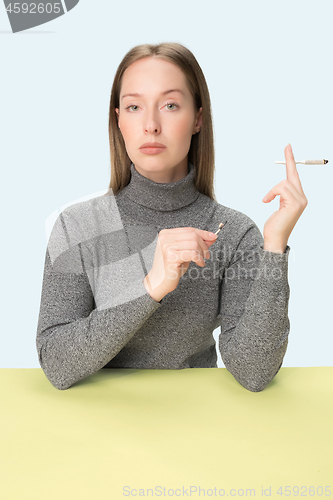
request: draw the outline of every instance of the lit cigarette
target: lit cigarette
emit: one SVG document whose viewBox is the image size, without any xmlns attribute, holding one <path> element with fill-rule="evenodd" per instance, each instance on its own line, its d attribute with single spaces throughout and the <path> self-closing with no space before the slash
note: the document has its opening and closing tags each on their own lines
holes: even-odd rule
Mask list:
<svg viewBox="0 0 333 500">
<path fill-rule="evenodd" d="M 221 223 L 219 225 L 219 229 L 214 233 L 217 235 L 219 233 L 224 225 L 225 224 Z"/>
<path fill-rule="evenodd" d="M 312 165 L 316 165 L 327 164 L 328 162 L 328 160 L 324 159 L 320 160 L 311 160 L 295 161 L 295 163 L 301 164 Z M 275 161 L 275 164 L 286 164 L 286 162 L 284 161 Z"/>
</svg>

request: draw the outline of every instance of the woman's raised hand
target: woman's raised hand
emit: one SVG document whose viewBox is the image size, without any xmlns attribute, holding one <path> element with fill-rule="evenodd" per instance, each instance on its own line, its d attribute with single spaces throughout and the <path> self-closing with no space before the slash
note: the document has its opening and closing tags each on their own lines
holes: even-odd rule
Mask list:
<svg viewBox="0 0 333 500">
<path fill-rule="evenodd" d="M 268 203 L 274 199 L 278 195 L 280 195 L 280 205 L 279 210 L 274 212 L 265 223 L 263 232 L 264 240 L 264 249 L 275 252 L 284 253 L 287 245 L 288 239 L 295 225 L 308 203 L 308 201 L 304 193 L 296 167 L 294 156 L 292 150 L 290 143 L 284 150 L 286 162 L 286 178 L 270 190 L 264 197 L 262 201 Z"/>
<path fill-rule="evenodd" d="M 183 276 L 187 270 L 191 261 L 193 261 L 202 268 L 206 265 L 204 259 L 210 258 L 209 247 L 217 240 L 217 235 L 208 231 L 190 227 L 181 227 L 172 229 L 162 229 L 159 233 L 152 269 L 148 273 L 143 282 L 147 290 L 154 300 L 160 302 L 162 298 L 177 287 L 181 276 Z"/>
</svg>

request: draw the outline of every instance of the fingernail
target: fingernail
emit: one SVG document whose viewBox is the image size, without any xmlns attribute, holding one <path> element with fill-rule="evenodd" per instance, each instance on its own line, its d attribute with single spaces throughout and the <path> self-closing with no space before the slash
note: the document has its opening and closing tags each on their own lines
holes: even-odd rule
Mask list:
<svg viewBox="0 0 333 500">
<path fill-rule="evenodd" d="M 209 235 L 212 237 L 216 237 L 218 236 L 214 233 L 210 232 Z"/>
</svg>

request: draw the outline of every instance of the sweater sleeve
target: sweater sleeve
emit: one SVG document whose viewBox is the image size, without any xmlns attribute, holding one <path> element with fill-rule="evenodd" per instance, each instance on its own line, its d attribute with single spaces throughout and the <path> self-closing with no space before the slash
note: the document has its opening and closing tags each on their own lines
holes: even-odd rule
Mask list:
<svg viewBox="0 0 333 500">
<path fill-rule="evenodd" d="M 256 392 L 263 390 L 279 371 L 287 348 L 290 325 L 288 314 L 288 304 L 290 292 L 288 281 L 288 258 L 290 250 L 289 245 L 283 254 L 263 250 L 264 241 L 259 229 L 254 222 L 242 236 L 235 252 L 223 276 L 221 287 L 221 332 L 219 338 L 219 347 L 222 359 L 227 369 L 242 386 L 251 391 Z"/>
<path fill-rule="evenodd" d="M 96 308 L 95 296 L 92 290 L 91 279 L 94 270 L 92 264 L 89 269 L 88 247 L 78 238 L 72 237 L 73 244 L 69 247 L 59 228 L 64 227 L 64 218 L 60 215 L 51 234 L 46 252 L 36 342 L 39 363 L 46 376 L 53 386 L 60 390 L 68 389 L 76 382 L 96 372 L 111 360 L 135 334 L 161 305 L 150 296 L 143 284 L 145 273 L 136 266 L 136 276 L 130 276 L 130 286 L 126 288 L 125 300 L 111 300 L 109 304 L 104 303 L 101 308 Z M 116 276 L 119 284 L 121 276 Z M 110 298 L 113 292 L 110 286 Z M 114 295 L 119 299 L 119 293 Z M 102 270 L 108 266 L 101 266 Z M 66 235 L 68 244 L 68 231 Z"/>
</svg>

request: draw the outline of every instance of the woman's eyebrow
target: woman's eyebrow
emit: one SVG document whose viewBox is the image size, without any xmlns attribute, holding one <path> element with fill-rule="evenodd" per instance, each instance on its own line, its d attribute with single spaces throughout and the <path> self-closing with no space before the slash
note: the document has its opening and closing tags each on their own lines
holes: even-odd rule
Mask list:
<svg viewBox="0 0 333 500">
<path fill-rule="evenodd" d="M 172 89 L 165 91 L 161 93 L 161 95 L 165 95 L 172 92 L 178 92 L 182 94 L 183 95 L 185 95 L 183 91 L 180 89 Z M 138 97 L 142 97 L 144 95 L 137 93 L 128 93 L 130 94 L 125 94 L 120 98 L 122 99 L 128 96 Z"/>
</svg>

